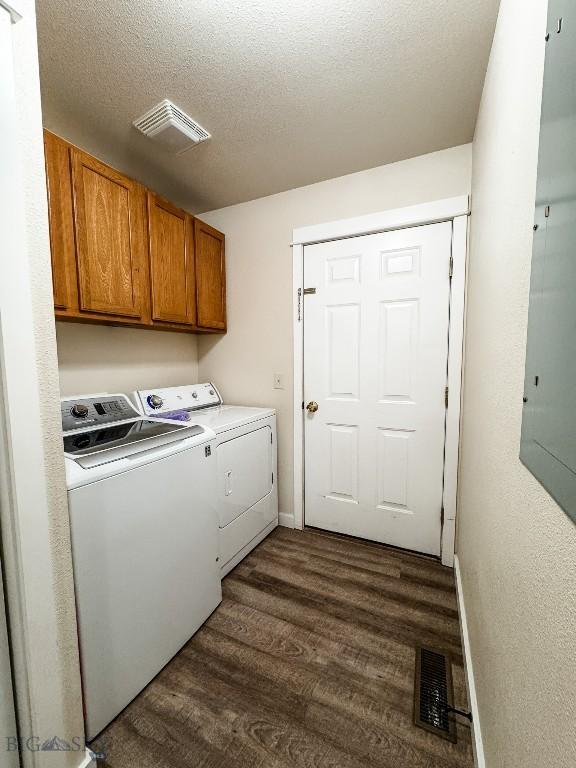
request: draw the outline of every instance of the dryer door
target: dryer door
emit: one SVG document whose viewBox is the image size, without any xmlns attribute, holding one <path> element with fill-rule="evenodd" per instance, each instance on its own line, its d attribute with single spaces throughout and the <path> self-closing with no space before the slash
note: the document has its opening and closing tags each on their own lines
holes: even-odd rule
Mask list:
<svg viewBox="0 0 576 768">
<path fill-rule="evenodd" d="M 272 491 L 272 435 L 270 426 L 265 426 L 220 444 L 217 449 L 217 464 L 219 480 L 219 524 L 222 529 Z"/>
</svg>

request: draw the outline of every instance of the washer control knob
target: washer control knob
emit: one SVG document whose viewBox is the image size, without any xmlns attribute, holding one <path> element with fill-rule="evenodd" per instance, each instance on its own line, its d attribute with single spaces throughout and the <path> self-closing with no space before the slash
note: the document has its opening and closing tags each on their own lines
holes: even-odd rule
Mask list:
<svg viewBox="0 0 576 768">
<path fill-rule="evenodd" d="M 163 403 L 163 399 L 158 395 L 152 394 L 147 397 L 147 401 L 149 406 L 154 409 L 158 409 L 162 407 Z"/>
<path fill-rule="evenodd" d="M 213 389 L 210 389 L 209 392 L 210 395 L 213 396 L 215 395 L 215 393 Z"/>
<path fill-rule="evenodd" d="M 89 412 L 89 408 L 85 405 L 80 403 L 78 403 L 71 407 L 71 414 L 76 418 L 86 418 Z"/>
<path fill-rule="evenodd" d="M 198 397 L 198 393 L 197 391 L 193 391 L 192 393 L 192 397 L 195 399 L 199 398 Z"/>
</svg>

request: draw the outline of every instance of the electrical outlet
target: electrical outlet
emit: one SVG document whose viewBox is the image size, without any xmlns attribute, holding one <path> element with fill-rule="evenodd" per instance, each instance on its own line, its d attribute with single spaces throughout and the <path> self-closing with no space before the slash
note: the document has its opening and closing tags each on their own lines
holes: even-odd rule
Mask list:
<svg viewBox="0 0 576 768">
<path fill-rule="evenodd" d="M 284 389 L 284 384 L 283 375 L 278 373 L 274 373 L 273 376 L 273 388 L 276 389 Z"/>
</svg>

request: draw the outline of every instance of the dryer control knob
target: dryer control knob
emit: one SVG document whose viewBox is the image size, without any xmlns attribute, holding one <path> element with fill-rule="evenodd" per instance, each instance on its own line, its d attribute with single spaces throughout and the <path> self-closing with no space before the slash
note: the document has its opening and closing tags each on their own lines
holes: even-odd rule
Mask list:
<svg viewBox="0 0 576 768">
<path fill-rule="evenodd" d="M 162 407 L 163 403 L 163 399 L 159 396 L 154 394 L 147 397 L 147 401 L 149 406 L 154 409 L 158 409 Z"/>
<path fill-rule="evenodd" d="M 195 399 L 199 398 L 198 397 L 198 395 L 197 391 L 193 391 L 192 393 L 192 397 Z"/>
<path fill-rule="evenodd" d="M 86 418 L 89 412 L 89 408 L 83 404 L 79 403 L 72 406 L 71 410 L 71 414 L 76 418 Z"/>
<path fill-rule="evenodd" d="M 213 389 L 210 389 L 209 392 L 210 395 L 213 396 L 215 395 L 215 393 Z"/>
</svg>

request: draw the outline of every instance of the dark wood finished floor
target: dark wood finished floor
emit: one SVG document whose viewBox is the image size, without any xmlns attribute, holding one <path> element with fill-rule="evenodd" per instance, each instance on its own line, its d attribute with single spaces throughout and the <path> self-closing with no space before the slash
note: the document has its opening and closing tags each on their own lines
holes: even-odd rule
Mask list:
<svg viewBox="0 0 576 768">
<path fill-rule="evenodd" d="M 458 724 L 458 743 L 454 745 L 412 725 L 414 646 L 420 642 L 452 653 L 456 706 L 466 707 L 459 628 L 452 571 L 431 560 L 374 545 L 310 530 L 302 532 L 279 528 L 239 565 L 223 582 L 224 601 L 204 626 L 135 701 L 102 733 L 107 768 L 468 768 L 473 765 L 470 732 L 466 725 Z"/>
</svg>

